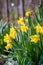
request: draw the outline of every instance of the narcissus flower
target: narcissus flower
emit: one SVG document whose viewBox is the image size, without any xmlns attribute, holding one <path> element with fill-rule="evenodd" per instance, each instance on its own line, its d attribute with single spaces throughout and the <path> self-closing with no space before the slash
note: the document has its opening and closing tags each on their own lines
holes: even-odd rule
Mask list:
<svg viewBox="0 0 43 65">
<path fill-rule="evenodd" d="M 43 36 L 43 28 L 39 23 L 36 27 L 36 31 L 37 33 L 41 33 Z"/>
<path fill-rule="evenodd" d="M 10 37 L 13 39 L 17 38 L 16 37 L 16 31 L 13 27 L 11 28 L 10 29 Z"/>
<path fill-rule="evenodd" d="M 4 37 L 4 42 L 9 43 L 11 40 L 9 35 L 7 33 Z"/>
<path fill-rule="evenodd" d="M 36 43 L 40 40 L 39 35 L 32 35 L 30 36 L 31 42 L 32 42 Z"/>
<path fill-rule="evenodd" d="M 25 13 L 25 17 L 26 15 L 27 17 L 31 15 L 31 13 L 33 12 L 29 11 Z"/>
<path fill-rule="evenodd" d="M 22 17 L 18 19 L 24 22 L 24 18 Z"/>
<path fill-rule="evenodd" d="M 17 23 L 20 25 L 24 25 L 24 21 L 23 16 L 21 19 L 20 17 L 18 21 L 17 19 Z"/>
<path fill-rule="evenodd" d="M 25 25 L 24 25 L 20 27 L 20 29 L 22 32 L 26 32 L 28 29 L 29 28 Z"/>
<path fill-rule="evenodd" d="M 10 43 L 8 43 L 6 47 L 5 45 L 5 49 L 7 50 L 12 49 L 12 44 Z"/>
<path fill-rule="evenodd" d="M 39 23 L 36 27 L 36 32 L 39 33 L 40 33 L 41 29 L 41 25 Z"/>
</svg>

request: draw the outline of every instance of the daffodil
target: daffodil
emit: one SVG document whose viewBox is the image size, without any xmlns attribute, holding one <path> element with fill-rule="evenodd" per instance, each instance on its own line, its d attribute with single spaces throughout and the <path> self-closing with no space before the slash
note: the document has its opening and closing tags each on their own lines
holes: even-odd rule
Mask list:
<svg viewBox="0 0 43 65">
<path fill-rule="evenodd" d="M 22 32 L 26 32 L 28 29 L 29 28 L 25 25 L 24 25 L 20 27 L 20 29 Z"/>
<path fill-rule="evenodd" d="M 5 47 L 6 50 L 12 49 L 12 44 L 10 43 L 8 43 Z"/>
<path fill-rule="evenodd" d="M 43 36 L 43 25 L 42 27 L 39 23 L 36 27 L 36 31 L 37 33 L 41 33 Z"/>
<path fill-rule="evenodd" d="M 41 25 L 39 23 L 36 27 L 36 32 L 39 33 L 40 33 L 41 29 Z"/>
<path fill-rule="evenodd" d="M 17 23 L 20 25 L 24 25 L 24 21 L 23 16 L 21 19 L 20 17 L 18 21 L 17 19 Z"/>
<path fill-rule="evenodd" d="M 32 35 L 30 36 L 31 42 L 32 42 L 36 43 L 40 40 L 39 35 Z"/>
<path fill-rule="evenodd" d="M 31 13 L 33 12 L 29 11 L 25 13 L 25 17 L 26 15 L 27 17 L 31 15 Z"/>
<path fill-rule="evenodd" d="M 9 43 L 11 40 L 9 35 L 7 33 L 4 37 L 4 42 Z"/>
<path fill-rule="evenodd" d="M 16 31 L 13 27 L 11 28 L 10 29 L 10 37 L 13 39 L 17 38 L 16 37 Z"/>
<path fill-rule="evenodd" d="M 22 17 L 18 19 L 21 20 L 23 22 L 24 22 L 24 18 Z"/>
<path fill-rule="evenodd" d="M 17 23 L 21 25 L 24 25 L 24 22 L 20 20 L 17 20 Z"/>
</svg>

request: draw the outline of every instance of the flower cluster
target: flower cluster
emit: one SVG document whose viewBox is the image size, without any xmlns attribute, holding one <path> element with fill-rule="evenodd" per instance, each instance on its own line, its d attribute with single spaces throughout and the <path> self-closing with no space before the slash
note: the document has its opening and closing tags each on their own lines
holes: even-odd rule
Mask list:
<svg viewBox="0 0 43 65">
<path fill-rule="evenodd" d="M 15 39 L 16 37 L 16 31 L 13 27 L 11 28 L 10 29 L 10 33 L 5 35 L 4 38 L 4 42 L 7 43 L 7 46 L 5 46 L 6 50 L 12 49 L 11 39 Z"/>
<path fill-rule="evenodd" d="M 28 61 L 30 61 L 31 60 L 33 63 L 32 65 L 37 65 L 37 62 L 39 63 L 39 59 L 41 54 L 43 54 L 43 24 L 40 24 L 39 20 L 38 22 L 34 22 L 35 20 L 32 20 L 31 16 L 30 16 L 33 13 L 30 11 L 25 13 L 25 17 L 24 18 L 22 17 L 18 19 L 16 22 L 17 23 L 17 27 L 15 28 L 14 27 L 10 27 L 10 29 L 9 29 L 9 33 L 6 33 L 6 35 L 4 35 L 4 38 L 3 41 L 4 41 L 4 43 L 6 43 L 4 47 L 7 51 L 9 50 L 9 51 L 11 51 L 13 54 L 12 55 L 15 53 L 14 58 L 16 58 L 18 62 L 19 65 L 28 65 Z M 35 19 L 37 19 L 35 18 Z M 10 49 L 12 49 L 10 50 Z M 16 57 L 15 56 L 16 55 Z M 37 20 L 36 20 L 37 21 Z M 35 59 L 35 60 L 34 60 Z"/>
</svg>

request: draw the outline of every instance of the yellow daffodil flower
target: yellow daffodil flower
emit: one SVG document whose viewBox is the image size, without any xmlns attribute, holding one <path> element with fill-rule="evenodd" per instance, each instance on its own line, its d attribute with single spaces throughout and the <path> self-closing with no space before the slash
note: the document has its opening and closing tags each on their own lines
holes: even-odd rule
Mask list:
<svg viewBox="0 0 43 65">
<path fill-rule="evenodd" d="M 20 25 L 24 25 L 24 22 L 20 20 L 17 20 L 17 23 Z"/>
<path fill-rule="evenodd" d="M 5 49 L 7 50 L 12 49 L 12 44 L 10 43 L 8 43 L 6 47 L 5 45 Z"/>
<path fill-rule="evenodd" d="M 41 29 L 41 27 L 39 23 L 36 27 L 36 32 L 39 33 L 40 33 Z"/>
<path fill-rule="evenodd" d="M 7 33 L 4 37 L 4 42 L 9 43 L 11 40 L 9 35 Z"/>
<path fill-rule="evenodd" d="M 24 20 L 22 16 L 21 18 L 18 19 L 22 21 L 24 22 Z"/>
<path fill-rule="evenodd" d="M 24 25 L 20 27 L 20 29 L 22 32 L 26 32 L 28 29 L 29 28 L 25 25 Z"/>
<path fill-rule="evenodd" d="M 25 17 L 26 15 L 27 17 L 31 15 L 31 13 L 33 12 L 29 11 L 25 13 Z"/>
<path fill-rule="evenodd" d="M 32 35 L 30 36 L 31 42 L 37 43 L 40 39 L 39 40 L 39 35 Z"/>
<path fill-rule="evenodd" d="M 43 28 L 39 23 L 36 27 L 36 32 L 39 33 L 43 34 Z"/>
<path fill-rule="evenodd" d="M 24 25 L 24 21 L 23 16 L 21 19 L 20 17 L 18 21 L 17 19 L 17 23 L 20 25 Z"/>
<path fill-rule="evenodd" d="M 13 39 L 17 38 L 16 37 L 16 31 L 13 27 L 11 28 L 10 29 L 10 37 Z"/>
</svg>

